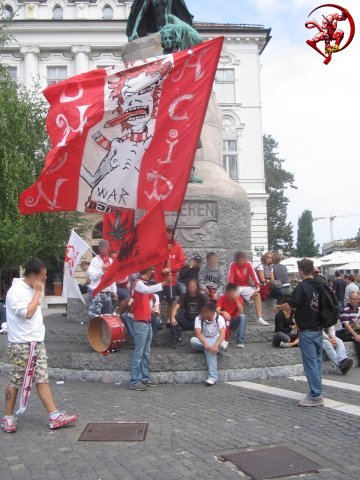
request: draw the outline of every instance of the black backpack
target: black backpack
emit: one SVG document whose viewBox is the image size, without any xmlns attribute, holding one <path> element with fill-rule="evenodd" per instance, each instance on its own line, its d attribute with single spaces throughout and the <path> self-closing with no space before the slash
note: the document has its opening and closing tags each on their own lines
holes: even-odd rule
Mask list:
<svg viewBox="0 0 360 480">
<path fill-rule="evenodd" d="M 339 314 L 338 304 L 334 292 L 326 284 L 319 289 L 318 288 L 319 298 L 319 311 L 322 328 L 326 329 L 334 326 L 338 322 Z"/>
</svg>

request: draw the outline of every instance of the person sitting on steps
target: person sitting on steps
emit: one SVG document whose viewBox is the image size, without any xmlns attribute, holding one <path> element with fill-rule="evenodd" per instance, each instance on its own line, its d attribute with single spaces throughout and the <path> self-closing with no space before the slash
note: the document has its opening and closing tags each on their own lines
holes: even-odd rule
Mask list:
<svg viewBox="0 0 360 480">
<path fill-rule="evenodd" d="M 206 386 L 212 386 L 216 384 L 218 380 L 217 361 L 217 356 L 220 352 L 222 343 L 225 338 L 225 320 L 215 310 L 215 306 L 213 302 L 208 302 L 202 307 L 200 315 L 195 320 L 195 336 L 190 341 L 191 347 L 197 350 L 205 353 L 206 361 L 208 369 L 208 378 L 206 381 Z"/>
<path fill-rule="evenodd" d="M 228 280 L 229 283 L 233 283 L 239 287 L 239 293 L 246 301 L 250 303 L 254 300 L 259 325 L 265 326 L 270 325 L 262 317 L 262 307 L 260 293 L 260 284 L 257 276 L 252 264 L 248 261 L 246 253 L 242 251 L 240 251 L 235 254 L 234 261 L 230 265 Z M 255 285 L 255 288 L 251 287 L 249 283 L 250 277 Z"/>
<path fill-rule="evenodd" d="M 284 348 L 295 347 L 299 345 L 299 341 L 296 326 L 294 319 L 294 311 L 289 307 L 279 311 L 276 315 L 275 320 L 275 332 L 273 338 L 273 346 L 275 347 Z M 288 305 L 289 298 L 285 296 L 283 303 Z"/>
<path fill-rule="evenodd" d="M 205 294 L 210 301 L 216 302 L 219 297 L 223 294 L 225 285 L 225 273 L 223 267 L 219 264 L 219 260 L 218 255 L 214 252 L 209 252 L 206 257 L 206 264 L 201 269 L 199 275 L 199 282 L 201 291 Z"/>
<path fill-rule="evenodd" d="M 245 348 L 245 339 L 246 317 L 243 312 L 243 302 L 242 298 L 238 293 L 237 285 L 229 283 L 225 288 L 225 293 L 218 300 L 216 310 L 218 314 L 225 318 L 226 326 L 226 331 L 225 340 L 222 345 L 223 349 L 227 349 L 230 337 L 230 330 L 237 330 L 237 340 L 236 347 L 241 348 Z"/>
<path fill-rule="evenodd" d="M 177 303 L 174 307 L 171 320 L 171 329 L 174 340 L 176 346 L 182 344 L 181 335 L 181 330 L 194 330 L 195 319 L 199 316 L 201 309 L 207 302 L 206 296 L 201 293 L 200 292 L 198 280 L 192 279 L 188 281 L 186 293 L 180 296 Z"/>
</svg>

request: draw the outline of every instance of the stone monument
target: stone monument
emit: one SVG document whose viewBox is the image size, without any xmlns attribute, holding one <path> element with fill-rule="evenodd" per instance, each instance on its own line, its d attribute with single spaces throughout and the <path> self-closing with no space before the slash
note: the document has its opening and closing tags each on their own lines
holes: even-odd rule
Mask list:
<svg viewBox="0 0 360 480">
<path fill-rule="evenodd" d="M 251 253 L 251 220 L 250 205 L 246 192 L 239 184 L 230 179 L 223 165 L 222 115 L 213 91 L 211 96 L 195 160 L 195 168 L 196 176 L 192 176 L 194 183 L 189 183 L 185 201 L 178 222 L 176 237 L 188 255 L 199 254 L 203 257 L 210 251 L 216 251 L 226 267 L 232 259 L 235 251 L 241 249 Z M 203 38 L 193 29 L 192 18 L 183 0 L 135 0 L 130 15 L 127 30 L 129 42 L 122 50 L 123 61 L 129 62 L 187 48 L 201 42 Z M 169 224 L 174 224 L 176 215 L 172 214 L 167 220 Z"/>
</svg>

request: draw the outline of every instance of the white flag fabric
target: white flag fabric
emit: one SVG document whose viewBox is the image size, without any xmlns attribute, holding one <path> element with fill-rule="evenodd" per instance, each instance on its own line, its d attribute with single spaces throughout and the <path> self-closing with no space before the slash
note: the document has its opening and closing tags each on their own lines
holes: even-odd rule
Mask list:
<svg viewBox="0 0 360 480">
<path fill-rule="evenodd" d="M 73 230 L 72 230 L 65 254 L 64 265 L 63 290 L 63 296 L 67 298 L 76 298 L 81 299 L 84 303 L 84 300 L 77 283 L 75 279 L 75 273 L 76 267 L 84 253 L 90 248 L 88 244 Z"/>
</svg>

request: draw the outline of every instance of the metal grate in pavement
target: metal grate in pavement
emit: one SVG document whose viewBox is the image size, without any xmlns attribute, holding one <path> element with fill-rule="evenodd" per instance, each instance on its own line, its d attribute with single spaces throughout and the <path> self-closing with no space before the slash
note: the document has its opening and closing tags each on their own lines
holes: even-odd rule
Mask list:
<svg viewBox="0 0 360 480">
<path fill-rule="evenodd" d="M 220 455 L 224 460 L 232 462 L 239 469 L 249 476 L 254 480 L 263 480 L 300 474 L 317 472 L 321 466 L 306 457 L 287 447 L 283 446 L 277 446 L 249 451 L 243 451 Z"/>
<path fill-rule="evenodd" d="M 148 423 L 88 423 L 78 440 L 81 441 L 94 441 L 105 442 L 110 441 L 135 442 L 144 441 L 146 437 L 148 427 Z"/>
</svg>

